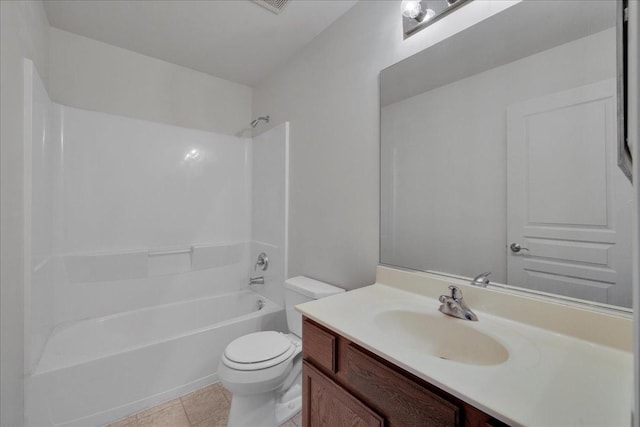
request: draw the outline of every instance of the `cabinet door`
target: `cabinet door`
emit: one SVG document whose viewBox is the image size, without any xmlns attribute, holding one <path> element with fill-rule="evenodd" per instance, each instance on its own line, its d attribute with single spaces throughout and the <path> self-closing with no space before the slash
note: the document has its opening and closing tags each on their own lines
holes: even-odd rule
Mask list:
<svg viewBox="0 0 640 427">
<path fill-rule="evenodd" d="M 304 427 L 383 427 L 384 423 L 383 419 L 369 408 L 307 362 L 303 361 L 303 404 L 302 415 Z"/>
<path fill-rule="evenodd" d="M 319 327 L 305 319 L 303 322 L 303 333 L 302 337 L 304 358 L 312 360 L 315 365 L 328 370 L 335 374 L 336 370 L 336 351 L 337 339 L 333 334 Z"/>
<path fill-rule="evenodd" d="M 355 393 L 365 396 L 368 403 L 386 417 L 390 427 L 454 427 L 460 425 L 460 409 L 453 403 L 446 400 L 372 358 L 350 344 L 346 352 L 347 369 L 346 380 Z"/>
</svg>

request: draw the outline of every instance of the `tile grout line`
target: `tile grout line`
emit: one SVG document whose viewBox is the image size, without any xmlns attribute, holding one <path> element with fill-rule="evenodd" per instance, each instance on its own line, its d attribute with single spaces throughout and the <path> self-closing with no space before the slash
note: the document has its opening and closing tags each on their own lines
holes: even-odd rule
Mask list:
<svg viewBox="0 0 640 427">
<path fill-rule="evenodd" d="M 195 425 L 196 424 L 192 423 L 191 419 L 189 416 L 189 414 L 186 409 L 184 405 L 183 396 L 182 396 L 180 397 L 179 398 L 180 404 L 185 415 L 187 419 L 187 421 L 190 427 L 194 427 Z"/>
<path fill-rule="evenodd" d="M 181 406 L 185 414 L 190 427 L 193 427 L 194 425 L 192 422 L 188 412 L 187 412 L 185 407 L 184 406 L 184 402 L 183 400 L 184 396 L 181 396 L 177 399 L 179 399 Z"/>
</svg>

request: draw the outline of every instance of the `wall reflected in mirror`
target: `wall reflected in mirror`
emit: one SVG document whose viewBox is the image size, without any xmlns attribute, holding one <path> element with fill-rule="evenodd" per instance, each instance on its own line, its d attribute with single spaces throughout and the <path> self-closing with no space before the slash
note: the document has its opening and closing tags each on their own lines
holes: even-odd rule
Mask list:
<svg viewBox="0 0 640 427">
<path fill-rule="evenodd" d="M 607 0 L 590 2 L 525 0 L 381 72 L 381 264 L 469 277 L 491 270 L 490 281 L 573 298 L 624 307 L 631 307 L 631 254 L 632 186 L 617 165 L 616 56 L 616 2 Z"/>
</svg>

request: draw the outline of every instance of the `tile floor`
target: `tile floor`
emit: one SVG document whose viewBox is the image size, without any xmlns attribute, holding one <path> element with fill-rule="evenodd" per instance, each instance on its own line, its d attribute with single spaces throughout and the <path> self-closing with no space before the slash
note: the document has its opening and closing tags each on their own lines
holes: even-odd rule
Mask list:
<svg viewBox="0 0 640 427">
<path fill-rule="evenodd" d="M 221 383 L 216 383 L 181 397 L 128 417 L 107 426 L 108 427 L 226 427 L 231 398 L 231 393 L 223 387 Z M 302 423 L 300 412 L 290 420 L 279 427 L 301 427 Z"/>
</svg>

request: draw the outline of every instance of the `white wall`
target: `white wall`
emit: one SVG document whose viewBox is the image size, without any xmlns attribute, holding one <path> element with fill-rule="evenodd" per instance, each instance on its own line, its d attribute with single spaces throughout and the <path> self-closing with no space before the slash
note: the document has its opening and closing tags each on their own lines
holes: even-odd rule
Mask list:
<svg viewBox="0 0 640 427">
<path fill-rule="evenodd" d="M 1 168 L 0 185 L 0 227 L 2 231 L 0 251 L 0 346 L 2 353 L 0 368 L 0 426 L 20 426 L 23 421 L 23 389 L 24 349 L 23 325 L 24 313 L 23 284 L 24 264 L 24 221 L 23 212 L 24 200 L 23 139 L 24 135 L 23 120 L 23 58 L 27 57 L 34 61 L 39 72 L 46 84 L 48 76 L 48 51 L 47 40 L 48 24 L 41 1 L 1 1 L 0 6 L 1 23 L 0 48 L 0 147 Z"/>
<path fill-rule="evenodd" d="M 384 107 L 381 112 L 384 168 L 382 223 L 389 228 L 380 249 L 383 263 L 417 269 L 441 271 L 471 277 L 483 271 L 492 271 L 491 281 L 507 283 L 507 197 L 506 193 L 507 171 L 506 110 L 512 104 L 615 77 L 615 29 L 612 28 L 475 75 Z M 436 177 L 445 177 L 447 185 L 443 187 L 441 179 Z"/>
<path fill-rule="evenodd" d="M 49 94 L 55 102 L 74 107 L 144 119 L 192 128 L 234 135 L 246 128 L 251 121 L 252 91 L 250 87 L 222 79 L 58 29 L 50 28 L 50 77 Z"/>
<path fill-rule="evenodd" d="M 291 147 L 290 198 L 289 276 L 306 275 L 351 289 L 372 283 L 375 279 L 375 268 L 378 262 L 379 158 L 379 101 L 378 78 L 380 70 L 510 6 L 515 2 L 474 1 L 403 42 L 399 5 L 399 1 L 375 1 L 361 1 L 314 40 L 303 50 L 254 88 L 253 111 L 272 115 L 272 124 L 290 120 Z"/>
</svg>

